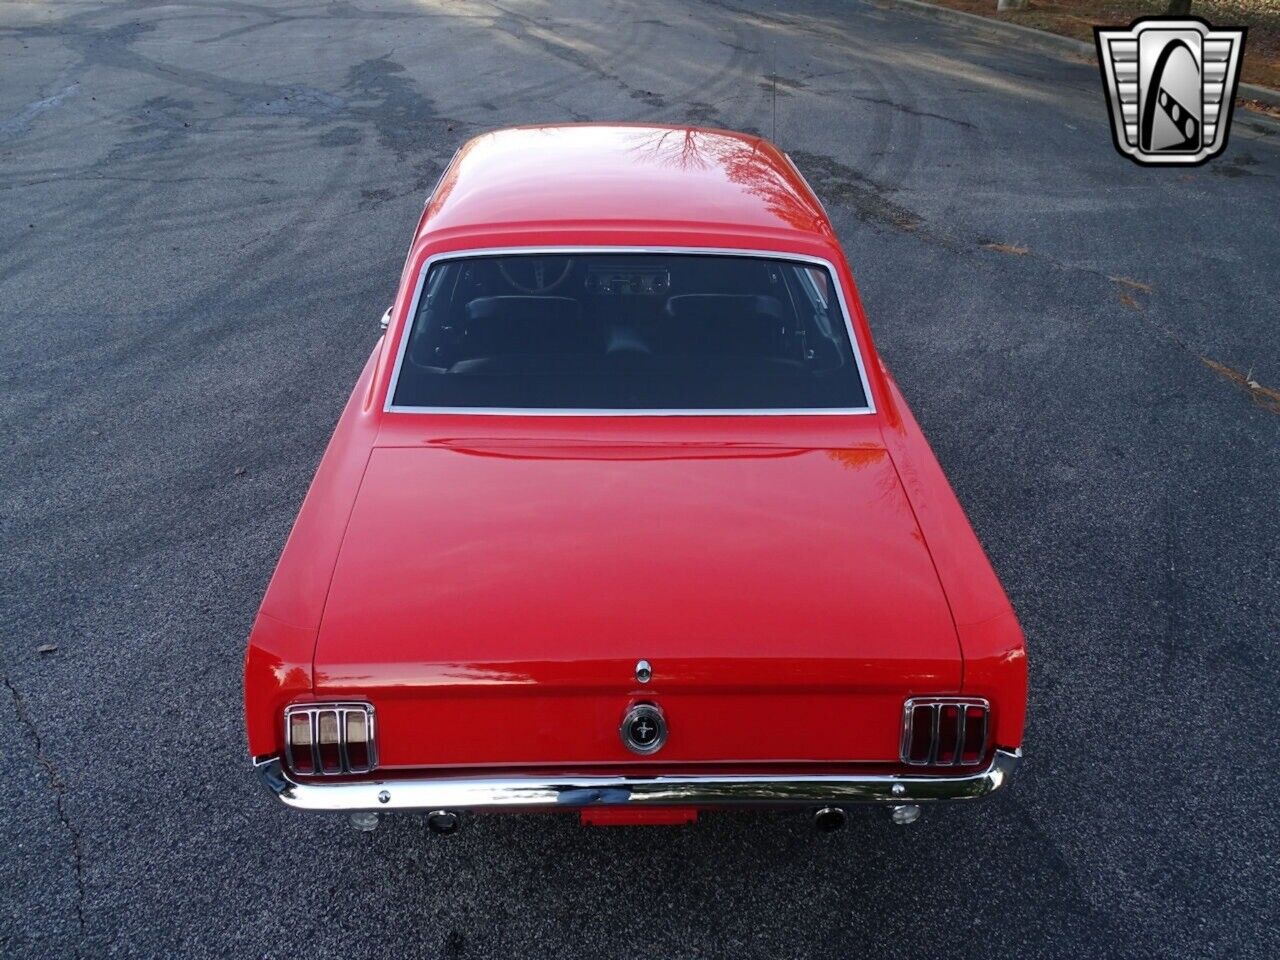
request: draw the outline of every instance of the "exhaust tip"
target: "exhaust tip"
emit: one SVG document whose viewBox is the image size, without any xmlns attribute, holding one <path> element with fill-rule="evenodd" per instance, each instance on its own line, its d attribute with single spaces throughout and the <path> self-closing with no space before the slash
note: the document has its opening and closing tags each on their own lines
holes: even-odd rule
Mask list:
<svg viewBox="0 0 1280 960">
<path fill-rule="evenodd" d="M 845 827 L 847 818 L 846 812 L 842 808 L 829 806 L 819 809 L 814 815 L 813 822 L 815 827 L 819 832 L 830 833 L 840 831 Z"/>
<path fill-rule="evenodd" d="M 460 825 L 460 817 L 452 811 L 438 810 L 430 812 L 427 816 L 427 825 L 429 830 L 438 835 L 449 835 L 455 833 Z"/>
<path fill-rule="evenodd" d="M 352 827 L 359 832 L 372 832 L 377 829 L 379 822 L 379 816 L 378 812 L 362 811 L 350 813 L 349 821 Z"/>
<path fill-rule="evenodd" d="M 890 807 L 892 822 L 899 825 L 908 825 L 917 821 L 920 817 L 922 813 L 922 809 L 920 805 L 916 804 L 901 804 Z"/>
</svg>

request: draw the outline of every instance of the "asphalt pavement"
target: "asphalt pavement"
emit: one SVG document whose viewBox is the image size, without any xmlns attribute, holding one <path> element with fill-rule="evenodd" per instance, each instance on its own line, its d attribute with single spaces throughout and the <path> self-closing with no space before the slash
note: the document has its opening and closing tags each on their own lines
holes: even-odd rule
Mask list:
<svg viewBox="0 0 1280 960">
<path fill-rule="evenodd" d="M 1280 384 L 1280 125 L 1238 114 L 1225 155 L 1197 169 L 1140 169 L 1113 150 L 1097 68 L 895 8 L 850 0 L 590 2 L 18 2 L 0 8 L 0 956 L 127 957 L 1273 957 L 1280 954 L 1280 778 L 1275 721 L 1280 675 L 1280 416 L 1265 391 Z M 1032 682 L 1025 768 L 1010 790 L 986 803 L 931 811 L 916 826 L 895 828 L 879 810 L 858 811 L 843 834 L 818 835 L 796 814 L 711 814 L 691 828 L 585 829 L 566 817 L 487 818 L 444 840 L 405 818 L 368 835 L 284 809 L 250 776 L 241 719 L 241 656 L 253 613 L 337 416 L 374 340 L 423 200 L 456 145 L 476 132 L 516 123 L 606 119 L 704 124 L 761 132 L 788 149 L 827 205 L 848 252 L 877 339 L 1002 576 L 1028 634 Z"/>
</svg>

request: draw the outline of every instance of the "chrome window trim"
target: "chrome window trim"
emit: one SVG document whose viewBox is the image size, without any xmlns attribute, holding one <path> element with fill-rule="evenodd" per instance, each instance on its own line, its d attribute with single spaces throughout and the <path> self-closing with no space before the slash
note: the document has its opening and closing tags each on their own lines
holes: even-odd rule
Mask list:
<svg viewBox="0 0 1280 960">
<path fill-rule="evenodd" d="M 807 271 L 803 271 L 799 274 L 801 286 L 805 288 L 807 294 L 810 298 L 815 308 L 824 311 L 828 310 L 830 305 L 827 298 L 821 294 L 816 285 L 811 274 Z"/>
<path fill-rule="evenodd" d="M 838 272 L 832 262 L 820 257 L 783 251 L 730 248 L 613 245 L 583 246 L 566 245 L 562 246 L 523 246 L 456 250 L 433 255 L 425 261 L 417 277 L 414 292 L 400 337 L 391 378 L 382 410 L 388 413 L 504 416 L 577 417 L 627 417 L 826 416 L 858 416 L 875 414 L 876 408 L 859 342 Z M 440 407 L 399 405 L 393 403 L 413 323 L 416 318 L 426 276 L 434 263 L 449 260 L 522 254 L 527 255 L 646 254 L 669 255 L 740 256 L 813 264 L 829 271 L 843 317 L 866 402 L 866 406 L 846 408 L 749 408 L 703 409 L 659 408 L 649 409 L 595 408 Z"/>
<path fill-rule="evenodd" d="M 726 774 L 722 775 L 688 774 L 639 776 L 565 775 L 445 776 L 299 783 L 289 776 L 279 757 L 268 758 L 254 765 L 263 783 L 283 803 L 296 809 L 320 812 L 399 811 L 566 811 L 603 807 L 694 806 L 724 808 L 817 806 L 866 802 L 894 804 L 971 800 L 989 795 L 1007 785 L 1023 758 L 1021 749 L 997 748 L 986 768 L 939 773 Z"/>
</svg>

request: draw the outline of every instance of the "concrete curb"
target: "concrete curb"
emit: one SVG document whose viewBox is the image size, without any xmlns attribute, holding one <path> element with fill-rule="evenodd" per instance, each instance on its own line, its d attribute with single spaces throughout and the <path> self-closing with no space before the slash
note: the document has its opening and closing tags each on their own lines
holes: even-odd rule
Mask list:
<svg viewBox="0 0 1280 960">
<path fill-rule="evenodd" d="M 935 19 L 974 29 L 984 30 L 1017 39 L 1028 46 L 1054 53 L 1074 55 L 1096 63 L 1096 49 L 1094 44 L 1036 29 L 947 8 L 919 0 L 869 0 L 875 5 L 891 5 Z M 1280 108 L 1280 90 L 1241 82 L 1238 86 L 1237 97 L 1254 100 Z"/>
<path fill-rule="evenodd" d="M 1280 91 L 1265 87 L 1240 82 L 1237 89 L 1237 98 L 1256 100 L 1274 107 L 1280 107 Z"/>
</svg>

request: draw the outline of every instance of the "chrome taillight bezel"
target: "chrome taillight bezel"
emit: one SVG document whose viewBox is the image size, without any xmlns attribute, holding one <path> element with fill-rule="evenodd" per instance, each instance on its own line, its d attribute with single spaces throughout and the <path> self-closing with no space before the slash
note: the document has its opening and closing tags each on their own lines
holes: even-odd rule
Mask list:
<svg viewBox="0 0 1280 960">
<path fill-rule="evenodd" d="M 375 710 L 371 703 L 364 702 L 322 702 L 292 704 L 284 710 L 284 731 L 285 761 L 291 771 L 306 776 L 336 776 L 370 773 L 377 765 Z M 322 761 L 319 734 L 322 721 L 332 716 L 337 724 L 336 738 L 338 757 L 336 768 L 327 769 Z M 366 763 L 353 762 L 349 748 L 349 729 L 348 718 L 353 715 L 363 716 L 365 727 Z M 293 737 L 294 718 L 306 717 L 309 741 L 306 745 L 310 770 L 301 762 Z"/>
<path fill-rule="evenodd" d="M 982 698 L 930 696 L 910 698 L 904 702 L 902 720 L 902 734 L 900 746 L 900 760 L 904 765 L 922 767 L 939 767 L 944 768 L 980 765 L 988 752 L 991 729 L 989 701 Z M 924 760 L 912 759 L 913 732 L 918 710 L 927 710 L 928 721 L 931 725 L 928 754 Z M 948 706 L 957 708 L 956 730 L 951 759 L 941 759 L 941 725 L 943 708 Z M 982 709 L 982 721 L 978 747 L 973 751 L 967 733 L 969 708 Z M 974 758 L 965 760 L 966 753 L 972 753 Z"/>
</svg>

